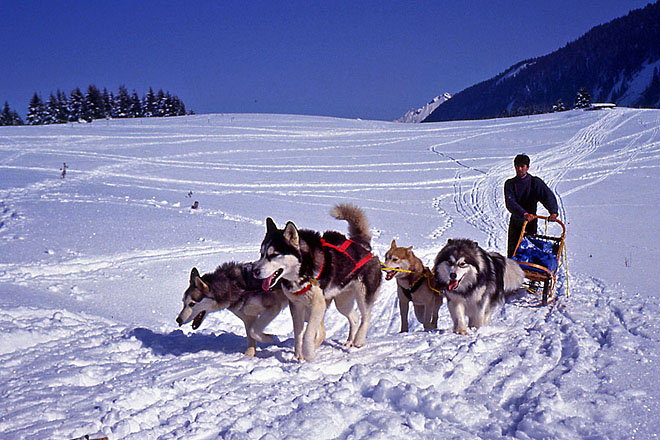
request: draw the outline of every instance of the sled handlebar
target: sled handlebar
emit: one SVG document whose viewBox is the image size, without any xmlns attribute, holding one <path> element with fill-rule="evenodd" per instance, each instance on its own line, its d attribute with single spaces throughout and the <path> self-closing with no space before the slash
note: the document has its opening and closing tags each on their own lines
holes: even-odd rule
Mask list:
<svg viewBox="0 0 660 440">
<path fill-rule="evenodd" d="M 547 222 L 554 222 L 558 223 L 561 227 L 562 228 L 562 232 L 561 237 L 565 237 L 566 229 L 564 223 L 558 219 L 559 218 L 553 220 L 548 216 L 533 215 L 534 219 L 542 219 L 546 221 Z M 528 222 L 526 219 L 525 221 L 522 228 L 523 233 L 525 230 L 525 228 Z"/>
</svg>

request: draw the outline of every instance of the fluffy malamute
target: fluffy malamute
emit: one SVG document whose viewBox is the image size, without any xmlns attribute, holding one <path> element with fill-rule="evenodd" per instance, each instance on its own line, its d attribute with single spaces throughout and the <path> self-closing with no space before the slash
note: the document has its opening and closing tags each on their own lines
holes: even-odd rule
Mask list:
<svg viewBox="0 0 660 440">
<path fill-rule="evenodd" d="M 516 290 L 521 286 L 524 276 L 522 269 L 515 261 L 508 259 L 497 253 L 484 251 L 476 242 L 466 239 L 450 239 L 436 257 L 433 270 L 434 274 L 439 285 L 446 295 L 448 308 L 453 321 L 453 329 L 456 333 L 467 334 L 467 327 L 480 327 L 488 324 L 494 311 L 504 303 L 505 298 L 504 293 Z M 465 320 L 466 314 L 468 319 L 467 326 Z"/>
</svg>

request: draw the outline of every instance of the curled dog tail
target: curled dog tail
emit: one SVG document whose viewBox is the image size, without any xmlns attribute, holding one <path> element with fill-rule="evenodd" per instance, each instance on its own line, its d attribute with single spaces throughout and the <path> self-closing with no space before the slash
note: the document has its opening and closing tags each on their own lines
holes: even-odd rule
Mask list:
<svg viewBox="0 0 660 440">
<path fill-rule="evenodd" d="M 348 223 L 348 234 L 350 239 L 355 242 L 365 245 L 370 248 L 371 234 L 368 222 L 362 209 L 352 204 L 338 204 L 331 211 L 331 215 L 338 220 L 346 220 Z"/>
</svg>

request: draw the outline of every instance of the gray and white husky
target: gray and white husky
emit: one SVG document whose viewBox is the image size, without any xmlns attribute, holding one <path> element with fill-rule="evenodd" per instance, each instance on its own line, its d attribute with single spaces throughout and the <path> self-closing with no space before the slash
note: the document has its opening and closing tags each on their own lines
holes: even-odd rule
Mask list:
<svg viewBox="0 0 660 440">
<path fill-rule="evenodd" d="M 349 334 L 345 345 L 359 347 L 364 345 L 370 320 L 371 310 L 381 283 L 382 275 L 378 258 L 371 253 L 371 235 L 366 217 L 360 208 L 349 204 L 342 204 L 334 207 L 330 214 L 337 219 L 348 221 L 349 239 L 339 232 L 328 231 L 323 234 L 311 230 L 299 229 L 290 221 L 280 230 L 271 218 L 266 219 L 267 232 L 261 246 L 261 258 L 254 263 L 253 272 L 255 277 L 263 280 L 263 290 L 267 290 L 279 282 L 289 302 L 293 321 L 295 348 L 294 352 L 297 359 L 313 360 L 318 343 L 318 336 L 328 304 L 334 299 L 337 309 L 349 320 Z M 353 307 L 356 300 L 361 316 L 359 327 L 357 314 Z M 305 330 L 305 320 L 309 321 Z"/>
<path fill-rule="evenodd" d="M 495 252 L 488 252 L 478 246 L 476 242 L 466 239 L 450 239 L 440 252 L 436 255 L 433 271 L 439 286 L 445 293 L 447 304 L 453 323 L 453 331 L 460 334 L 467 334 L 466 315 L 468 319 L 468 326 L 477 328 L 488 325 L 494 311 L 504 304 L 505 293 L 514 291 L 521 286 L 524 276 L 522 269 L 515 261 L 506 258 Z"/>
<path fill-rule="evenodd" d="M 244 263 L 228 262 L 220 266 L 212 273 L 205 274 L 201 276 L 196 268 L 191 270 L 189 286 L 183 294 L 183 307 L 176 320 L 180 327 L 192 321 L 192 329 L 198 329 L 208 313 L 221 310 L 228 309 L 242 320 L 245 326 L 248 343 L 248 347 L 244 355 L 254 356 L 256 352 L 256 341 L 264 343 L 271 343 L 274 337 L 263 333 L 264 328 L 274 319 L 287 304 L 286 298 L 279 287 L 267 292 L 261 291 L 261 283 L 252 277 L 252 263 Z"/>
</svg>

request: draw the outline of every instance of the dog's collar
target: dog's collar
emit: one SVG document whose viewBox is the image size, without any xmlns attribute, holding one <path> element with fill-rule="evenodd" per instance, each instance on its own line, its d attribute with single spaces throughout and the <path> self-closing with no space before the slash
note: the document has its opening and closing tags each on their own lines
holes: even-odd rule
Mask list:
<svg viewBox="0 0 660 440">
<path fill-rule="evenodd" d="M 294 292 L 290 292 L 290 294 L 295 295 L 303 295 L 311 289 L 313 285 L 319 285 L 319 280 L 323 271 L 325 264 L 325 256 L 323 252 L 322 254 L 323 258 L 320 269 L 316 277 L 309 277 L 307 285 L 299 290 Z"/>
<path fill-rule="evenodd" d="M 319 285 L 318 279 L 316 278 L 309 278 L 309 282 L 306 286 L 299 290 L 294 292 L 290 292 L 290 294 L 295 295 L 302 295 L 309 291 L 312 287 L 314 285 Z M 320 273 L 319 271 L 319 275 L 320 277 Z"/>
</svg>

